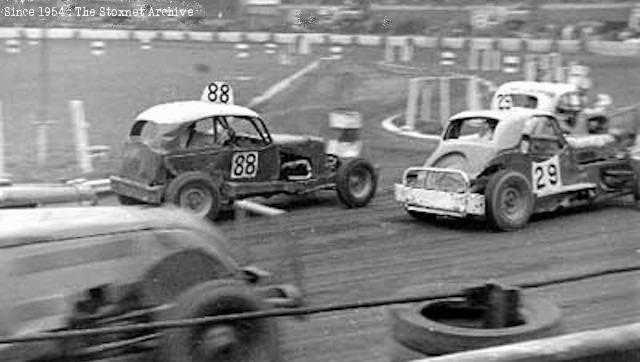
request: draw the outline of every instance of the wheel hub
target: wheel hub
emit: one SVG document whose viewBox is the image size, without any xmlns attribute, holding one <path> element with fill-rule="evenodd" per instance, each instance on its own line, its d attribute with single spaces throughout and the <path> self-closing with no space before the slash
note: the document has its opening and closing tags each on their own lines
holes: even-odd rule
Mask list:
<svg viewBox="0 0 640 362">
<path fill-rule="evenodd" d="M 212 360 L 217 355 L 228 352 L 236 345 L 238 344 L 238 338 L 235 330 L 232 326 L 226 325 L 218 325 L 207 329 L 202 334 L 202 339 L 201 346 L 202 355 L 207 357 L 207 360 Z"/>
<path fill-rule="evenodd" d="M 359 198 L 365 196 L 369 191 L 371 181 L 370 176 L 366 171 L 362 170 L 355 170 L 349 177 L 348 185 L 353 195 Z"/>
</svg>

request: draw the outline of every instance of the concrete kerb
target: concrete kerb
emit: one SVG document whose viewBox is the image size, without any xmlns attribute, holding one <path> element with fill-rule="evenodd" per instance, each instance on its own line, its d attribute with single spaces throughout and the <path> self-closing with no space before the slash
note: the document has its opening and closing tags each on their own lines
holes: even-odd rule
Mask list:
<svg viewBox="0 0 640 362">
<path fill-rule="evenodd" d="M 400 127 L 396 126 L 395 121 L 404 115 L 404 113 L 399 113 L 386 118 L 381 122 L 382 128 L 391 133 L 401 136 L 420 139 L 435 141 L 440 140 L 440 135 L 426 134 L 412 130 L 404 130 Z"/>
</svg>

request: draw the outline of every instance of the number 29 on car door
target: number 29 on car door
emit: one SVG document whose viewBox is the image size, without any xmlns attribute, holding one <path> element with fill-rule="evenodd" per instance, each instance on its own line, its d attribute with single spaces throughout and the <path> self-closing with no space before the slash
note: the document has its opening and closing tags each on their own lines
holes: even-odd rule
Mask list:
<svg viewBox="0 0 640 362">
<path fill-rule="evenodd" d="M 532 162 L 532 185 L 533 191 L 537 196 L 542 196 L 559 192 L 562 188 L 562 182 L 560 168 L 559 156 L 557 155 L 542 162 Z"/>
<path fill-rule="evenodd" d="M 237 152 L 233 153 L 231 162 L 230 179 L 256 178 L 257 173 L 259 165 L 259 161 L 258 152 L 254 151 L 248 151 L 246 152 Z"/>
</svg>

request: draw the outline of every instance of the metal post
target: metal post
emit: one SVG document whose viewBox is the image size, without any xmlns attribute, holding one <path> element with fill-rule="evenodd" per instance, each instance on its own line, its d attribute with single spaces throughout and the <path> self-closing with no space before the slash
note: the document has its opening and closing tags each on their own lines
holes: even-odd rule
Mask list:
<svg viewBox="0 0 640 362">
<path fill-rule="evenodd" d="M 53 124 L 48 119 L 49 87 L 49 60 L 47 34 L 47 27 L 46 23 L 43 23 L 43 33 L 40 51 L 40 99 L 38 120 L 35 123 L 37 130 L 37 136 L 36 140 L 37 144 L 37 163 L 38 167 L 42 167 L 46 165 L 47 151 L 47 135 L 48 125 Z"/>
<path fill-rule="evenodd" d="M 416 112 L 417 104 L 419 100 L 419 89 L 420 79 L 409 79 L 409 90 L 407 102 L 406 119 L 404 128 L 408 130 L 413 130 L 415 127 L 416 116 Z"/>
</svg>

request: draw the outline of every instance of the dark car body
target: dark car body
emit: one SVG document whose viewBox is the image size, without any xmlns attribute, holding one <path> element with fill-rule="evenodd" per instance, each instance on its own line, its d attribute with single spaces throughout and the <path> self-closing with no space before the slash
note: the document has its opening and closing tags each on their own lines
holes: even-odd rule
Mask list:
<svg viewBox="0 0 640 362">
<path fill-rule="evenodd" d="M 324 141 L 320 137 L 279 134 L 271 134 L 258 114 L 246 107 L 197 101 L 185 101 L 158 105 L 147 110 L 137 117 L 124 148 L 121 168 L 118 174 L 111 177 L 112 187 L 125 203 L 135 201 L 156 204 L 171 202 L 184 206 L 180 194 L 183 184 L 198 182 L 208 197 L 208 206 L 213 193 L 214 208 L 201 208 L 200 213 L 215 217 L 217 204 L 226 204 L 238 199 L 254 196 L 270 196 L 277 193 L 300 194 L 322 189 L 339 189 L 339 168 L 350 160 L 326 153 Z M 373 196 L 375 189 L 374 183 L 361 203 L 348 206 L 364 206 Z M 372 166 L 367 163 L 363 167 L 369 170 L 369 182 L 375 183 L 376 175 Z M 187 176 L 189 180 L 175 180 Z M 181 184 L 171 188 L 172 182 Z"/>
</svg>

